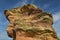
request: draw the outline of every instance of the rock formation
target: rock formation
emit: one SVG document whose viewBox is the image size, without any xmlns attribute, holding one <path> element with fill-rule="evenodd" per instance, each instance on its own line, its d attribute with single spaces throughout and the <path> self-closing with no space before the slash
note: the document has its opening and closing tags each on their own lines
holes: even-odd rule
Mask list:
<svg viewBox="0 0 60 40">
<path fill-rule="evenodd" d="M 34 5 L 30 4 L 27 4 L 21 7 L 14 8 L 9 10 L 5 10 L 4 13 L 9 22 L 9 24 L 7 28 L 7 32 L 9 37 L 13 38 L 13 40 L 58 40 L 58 39 L 54 30 L 52 26 L 53 24 L 53 18 L 51 14 L 47 12 L 45 12 Z"/>
</svg>

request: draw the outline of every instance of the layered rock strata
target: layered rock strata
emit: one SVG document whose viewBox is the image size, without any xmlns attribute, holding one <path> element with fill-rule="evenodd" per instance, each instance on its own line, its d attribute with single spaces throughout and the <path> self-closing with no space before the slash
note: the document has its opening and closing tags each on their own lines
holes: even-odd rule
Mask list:
<svg viewBox="0 0 60 40">
<path fill-rule="evenodd" d="M 47 12 L 45 12 L 34 5 L 30 4 L 26 4 L 28 5 L 25 5 L 21 7 L 14 8 L 9 10 L 5 10 L 4 13 L 6 17 L 9 22 L 9 24 L 7 28 L 7 32 L 9 37 L 13 38 L 13 40 L 58 40 L 57 36 L 52 26 L 53 24 L 53 18 L 51 14 Z"/>
</svg>

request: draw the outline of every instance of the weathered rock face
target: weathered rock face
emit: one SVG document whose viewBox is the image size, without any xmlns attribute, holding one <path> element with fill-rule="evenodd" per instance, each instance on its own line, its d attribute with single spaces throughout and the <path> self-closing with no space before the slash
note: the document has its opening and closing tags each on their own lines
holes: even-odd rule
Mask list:
<svg viewBox="0 0 60 40">
<path fill-rule="evenodd" d="M 9 37 L 13 38 L 13 40 L 58 40 L 55 32 L 53 28 L 52 27 L 53 23 L 53 19 L 51 14 L 46 12 L 44 12 L 40 9 L 36 7 L 37 6 L 30 4 L 28 4 L 21 7 L 15 8 L 14 8 L 10 10 L 5 10 L 5 12 L 4 12 L 6 17 L 10 23 L 7 28 L 7 32 Z"/>
</svg>

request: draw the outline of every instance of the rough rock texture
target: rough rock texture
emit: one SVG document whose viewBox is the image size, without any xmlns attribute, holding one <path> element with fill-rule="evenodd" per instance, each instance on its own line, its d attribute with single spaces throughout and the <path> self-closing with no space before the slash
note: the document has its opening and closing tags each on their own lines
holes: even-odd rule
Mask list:
<svg viewBox="0 0 60 40">
<path fill-rule="evenodd" d="M 13 38 L 13 40 L 58 40 L 58 39 L 54 30 L 52 26 L 53 24 L 53 19 L 51 14 L 47 12 L 44 12 L 40 9 L 34 5 L 30 4 L 26 4 L 28 5 L 25 5 L 21 7 L 14 8 L 10 10 L 5 10 L 5 12 L 4 12 L 6 17 L 10 23 L 7 28 L 7 32 L 9 37 Z"/>
</svg>

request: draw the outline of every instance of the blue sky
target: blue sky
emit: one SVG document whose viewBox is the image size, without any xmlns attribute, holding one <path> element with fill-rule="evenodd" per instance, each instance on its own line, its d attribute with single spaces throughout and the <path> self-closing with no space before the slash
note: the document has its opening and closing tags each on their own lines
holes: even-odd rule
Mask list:
<svg viewBox="0 0 60 40">
<path fill-rule="evenodd" d="M 21 6 L 25 4 L 35 4 L 36 5 L 44 11 L 50 12 L 53 16 L 54 22 L 53 27 L 55 30 L 59 38 L 60 38 L 60 0 L 0 0 L 0 40 L 12 40 L 12 38 L 10 38 L 7 36 L 6 29 L 9 23 L 4 14 L 4 10 L 13 8 Z"/>
</svg>

